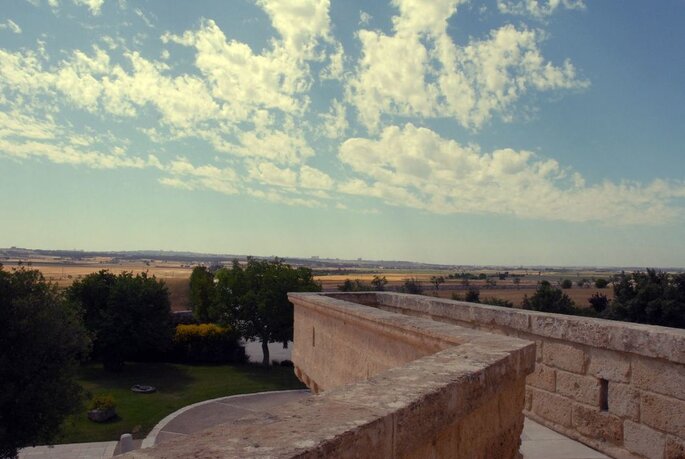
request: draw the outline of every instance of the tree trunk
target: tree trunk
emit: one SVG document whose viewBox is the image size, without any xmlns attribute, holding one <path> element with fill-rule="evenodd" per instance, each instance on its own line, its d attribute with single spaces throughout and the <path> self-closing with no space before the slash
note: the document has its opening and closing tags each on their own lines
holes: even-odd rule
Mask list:
<svg viewBox="0 0 685 459">
<path fill-rule="evenodd" d="M 270 363 L 269 357 L 270 358 L 269 354 L 268 341 L 262 339 L 261 344 L 261 345 L 263 353 L 263 358 L 262 365 L 266 367 L 268 367 Z"/>
</svg>

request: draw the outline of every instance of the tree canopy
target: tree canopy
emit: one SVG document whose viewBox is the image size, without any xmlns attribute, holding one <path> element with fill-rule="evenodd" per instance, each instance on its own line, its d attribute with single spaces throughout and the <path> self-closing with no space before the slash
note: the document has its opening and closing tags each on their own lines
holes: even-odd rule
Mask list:
<svg viewBox="0 0 685 459">
<path fill-rule="evenodd" d="M 231 326 L 240 331 L 242 336 L 247 339 L 258 339 L 262 344 L 264 365 L 269 365 L 268 343 L 277 342 L 288 343 L 293 337 L 293 307 L 286 296 L 288 292 L 320 291 L 321 287 L 313 278 L 311 268 L 294 268 L 278 259 L 271 261 L 250 258 L 244 268 L 236 260 L 230 268 L 223 268 L 217 271 L 215 284 L 217 307 L 216 305 L 217 317 L 220 322 Z"/>
<path fill-rule="evenodd" d="M 542 281 L 538 286 L 536 291 L 530 298 L 524 297 L 522 304 L 523 308 L 530 310 L 554 313 L 571 314 L 576 313 L 575 305 L 571 298 L 560 289 L 554 287 L 547 281 Z"/>
<path fill-rule="evenodd" d="M 685 273 L 672 274 L 647 268 L 646 272 L 623 273 L 614 284 L 614 299 L 605 314 L 609 318 L 633 322 L 681 328 L 685 328 Z"/>
<path fill-rule="evenodd" d="M 81 306 L 85 313 L 85 325 L 94 335 L 94 357 L 101 359 L 107 369 L 116 370 L 121 368 L 125 359 L 166 350 L 171 344 L 173 331 L 168 291 L 163 281 L 157 280 L 154 276 L 150 277 L 145 273 L 135 274 L 126 272 L 116 275 L 106 270 L 101 270 L 73 283 L 67 291 L 68 298 Z"/>
<path fill-rule="evenodd" d="M 0 457 L 15 457 L 19 448 L 40 443 L 48 443 L 56 436 L 65 417 L 78 409 L 81 401 L 81 390 L 74 377 L 78 361 L 88 355 L 90 341 L 81 321 L 78 309 L 64 301 L 54 285 L 47 282 L 39 271 L 22 268 L 8 272 L 0 266 L 0 362 Z"/>
</svg>

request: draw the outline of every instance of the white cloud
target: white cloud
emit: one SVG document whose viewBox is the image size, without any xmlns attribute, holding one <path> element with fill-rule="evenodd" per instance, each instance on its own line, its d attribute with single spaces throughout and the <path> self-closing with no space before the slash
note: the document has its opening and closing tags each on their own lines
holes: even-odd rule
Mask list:
<svg viewBox="0 0 685 459">
<path fill-rule="evenodd" d="M 359 20 L 358 25 L 362 26 L 363 25 L 368 25 L 371 21 L 374 18 L 370 14 L 362 10 L 360 10 L 359 15 Z"/>
<path fill-rule="evenodd" d="M 547 0 L 546 2 L 543 0 L 497 0 L 497 6 L 499 11 L 504 14 L 524 15 L 528 15 L 538 19 L 542 19 L 547 17 L 554 13 L 557 9 L 562 8 L 572 10 L 584 10 L 586 7 L 584 0 Z"/>
<path fill-rule="evenodd" d="M 328 190 L 332 188 L 334 183 L 333 179 L 326 173 L 318 169 L 305 165 L 300 168 L 299 178 L 299 182 L 302 187 L 305 188 Z"/>
<path fill-rule="evenodd" d="M 309 89 L 310 81 L 307 70 L 300 61 L 281 47 L 255 55 L 248 45 L 233 40 L 229 41 L 213 20 L 205 20 L 197 31 L 187 31 L 181 36 L 166 34 L 161 37 L 164 42 L 172 42 L 196 48 L 195 64 L 205 78 L 211 89 L 212 96 L 221 101 L 222 105 L 221 113 L 224 118 L 237 122 L 247 120 L 254 111 L 261 108 L 277 109 L 287 113 L 301 113 L 307 105 L 307 98 L 297 98 Z"/>
<path fill-rule="evenodd" d="M 447 19 L 455 13 L 459 0 L 446 0 L 426 3 L 416 0 L 394 0 L 400 14 L 393 18 L 393 35 L 387 35 L 380 31 L 360 30 L 358 34 L 362 47 L 362 53 L 354 76 L 347 84 L 347 100 L 356 106 L 360 121 L 372 131 L 377 131 L 382 115 L 431 118 L 436 117 L 452 117 L 465 127 L 480 128 L 496 113 L 509 120 L 512 107 L 529 90 L 544 91 L 587 87 L 588 83 L 578 79 L 573 65 L 568 60 L 558 67 L 545 60 L 539 49 L 540 33 L 507 25 L 491 31 L 485 39 L 472 39 L 465 45 L 456 45 L 446 31 Z"/>
<path fill-rule="evenodd" d="M 323 122 L 321 126 L 324 135 L 329 138 L 334 139 L 338 139 L 344 135 L 349 125 L 347 119 L 346 106 L 335 98 L 331 103 L 331 107 L 328 113 L 323 113 L 319 115 Z"/>
<path fill-rule="evenodd" d="M 316 58 L 315 48 L 320 40 L 330 40 L 330 21 L 329 16 L 330 0 L 257 0 L 257 4 L 263 8 L 270 17 L 273 27 L 278 31 L 282 38 L 284 48 L 293 56 L 298 56 L 303 59 L 311 59 Z"/>
<path fill-rule="evenodd" d="M 248 174 L 250 178 L 264 184 L 294 188 L 297 183 L 297 174 L 294 170 L 287 168 L 280 168 L 272 163 L 268 162 L 258 162 L 248 166 Z"/>
<path fill-rule="evenodd" d="M 211 164 L 199 166 L 195 166 L 185 158 L 181 157 L 172 161 L 166 166 L 160 165 L 159 167 L 171 176 L 159 178 L 159 182 L 165 185 L 177 188 L 190 190 L 203 189 L 207 189 L 226 194 L 235 194 L 239 192 L 241 182 L 238 176 L 232 168 L 220 168 Z"/>
<path fill-rule="evenodd" d="M 80 5 L 88 7 L 92 15 L 99 15 L 101 12 L 101 8 L 104 3 L 104 0 L 73 0 L 74 3 Z M 55 1 L 57 0 L 52 0 Z"/>
<path fill-rule="evenodd" d="M 443 138 L 431 130 L 408 124 L 403 127 L 391 126 L 384 129 L 377 140 L 358 138 L 349 139 L 341 145 L 338 158 L 359 176 L 339 185 L 340 192 L 378 198 L 389 204 L 418 208 L 437 213 L 484 213 L 510 215 L 527 218 L 583 222 L 588 221 L 644 224 L 665 222 L 679 215 L 681 209 L 674 205 L 675 200 L 685 198 L 685 183 L 656 180 L 649 184 L 630 182 L 615 183 L 608 181 L 588 186 L 578 173 L 562 168 L 557 161 L 540 157 L 531 152 L 502 149 L 485 154 L 473 146 L 465 147 L 453 140 Z"/>
<path fill-rule="evenodd" d="M 8 20 L 3 23 L 0 23 L 0 30 L 8 30 L 13 33 L 16 34 L 21 34 L 22 30 L 20 26 L 10 19 L 6 19 Z"/>
</svg>

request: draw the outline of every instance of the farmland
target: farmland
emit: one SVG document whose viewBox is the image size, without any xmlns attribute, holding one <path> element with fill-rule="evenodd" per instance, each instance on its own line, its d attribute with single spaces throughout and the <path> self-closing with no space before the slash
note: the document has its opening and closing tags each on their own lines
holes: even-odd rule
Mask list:
<svg viewBox="0 0 685 459">
<path fill-rule="evenodd" d="M 481 298 L 497 298 L 511 301 L 518 306 L 524 297 L 533 295 L 539 281 L 546 280 L 557 286 L 563 279 L 571 280 L 574 287 L 564 290 L 578 306 L 586 306 L 588 298 L 599 291 L 611 299 L 612 288 L 598 289 L 594 287 L 593 280 L 599 278 L 609 279 L 617 270 L 561 269 L 500 269 L 470 267 L 466 269 L 457 267 L 434 269 L 425 269 L 425 265 L 412 269 L 389 269 L 376 266 L 366 266 L 356 267 L 346 264 L 344 270 L 334 268 L 322 269 L 318 266 L 313 266 L 324 291 L 337 291 L 339 285 L 348 279 L 369 283 L 376 275 L 385 277 L 388 282 L 386 288 L 390 290 L 398 289 L 406 279 L 412 278 L 422 283 L 424 294 L 448 298 L 455 294 L 463 296 L 471 287 L 479 289 Z M 66 288 L 74 281 L 90 273 L 105 269 L 117 274 L 126 271 L 136 273 L 145 272 L 165 281 L 170 293 L 172 310 L 189 310 L 189 277 L 194 266 L 204 263 L 182 260 L 145 258 L 133 259 L 123 259 L 113 256 L 100 256 L 72 258 L 59 256 L 6 257 L 0 261 L 8 269 L 22 265 L 40 270 L 47 279 L 55 283 L 61 288 Z M 485 275 L 487 279 L 458 279 L 449 277 L 464 272 L 469 272 L 475 275 Z M 437 290 L 431 282 L 432 276 L 442 276 L 445 280 Z M 581 288 L 576 284 L 584 278 L 589 282 Z M 215 263 L 226 264 L 231 260 L 226 259 Z M 306 261 L 298 264 L 307 265 Z M 509 274 L 502 278 L 504 272 Z"/>
</svg>

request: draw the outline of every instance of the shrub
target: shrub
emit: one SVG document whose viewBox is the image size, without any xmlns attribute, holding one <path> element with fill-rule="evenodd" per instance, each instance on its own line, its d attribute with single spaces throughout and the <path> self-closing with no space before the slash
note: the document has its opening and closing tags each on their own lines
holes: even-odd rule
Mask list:
<svg viewBox="0 0 685 459">
<path fill-rule="evenodd" d="M 598 293 L 594 293 L 588 301 L 592 307 L 594 311 L 598 313 L 602 313 L 608 306 L 609 302 L 606 296 L 602 294 Z"/>
<path fill-rule="evenodd" d="M 466 294 L 465 297 L 465 301 L 470 302 L 476 303 L 480 303 L 480 293 L 478 289 L 474 288 L 470 288 Z"/>
<path fill-rule="evenodd" d="M 561 288 L 564 289 L 570 289 L 572 286 L 572 281 L 568 279 L 564 279 L 561 283 Z"/>
<path fill-rule="evenodd" d="M 174 347 L 172 359 L 190 363 L 212 363 L 241 362 L 245 360 L 244 349 L 238 343 L 239 335 L 229 327 L 222 327 L 215 324 L 183 325 L 177 325 L 174 340 Z"/>
<path fill-rule="evenodd" d="M 88 410 L 102 410 L 115 409 L 116 405 L 114 397 L 110 394 L 105 394 L 101 395 L 97 395 L 92 398 L 88 405 Z"/>
<path fill-rule="evenodd" d="M 400 290 L 402 293 L 415 294 L 423 294 L 423 287 L 420 281 L 415 278 L 404 279 L 404 283 Z"/>
</svg>

